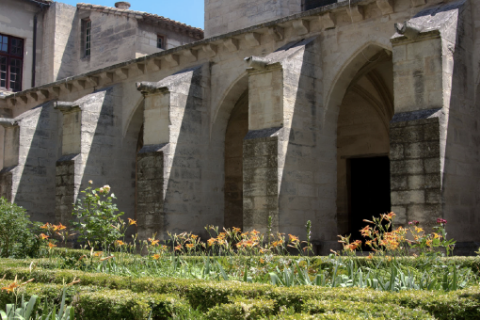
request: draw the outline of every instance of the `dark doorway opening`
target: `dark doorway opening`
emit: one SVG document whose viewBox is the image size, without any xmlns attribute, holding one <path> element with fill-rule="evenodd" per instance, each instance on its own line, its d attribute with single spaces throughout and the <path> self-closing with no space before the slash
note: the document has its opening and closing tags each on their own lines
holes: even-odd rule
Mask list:
<svg viewBox="0 0 480 320">
<path fill-rule="evenodd" d="M 366 224 L 363 219 L 371 220 L 373 215 L 377 217 L 381 214 L 390 212 L 391 208 L 390 187 L 390 161 L 388 157 L 356 158 L 349 159 L 350 190 L 350 218 L 349 216 L 350 228 L 349 233 L 352 234 L 351 240 L 364 240 L 360 233 L 360 229 L 364 228 Z"/>
</svg>

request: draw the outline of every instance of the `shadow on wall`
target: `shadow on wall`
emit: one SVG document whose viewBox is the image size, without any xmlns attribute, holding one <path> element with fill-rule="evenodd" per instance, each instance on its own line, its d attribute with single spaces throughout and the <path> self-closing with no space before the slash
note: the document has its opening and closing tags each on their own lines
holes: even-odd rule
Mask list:
<svg viewBox="0 0 480 320">
<path fill-rule="evenodd" d="M 32 221 L 54 222 L 55 212 L 55 191 L 56 160 L 61 156 L 61 127 L 59 124 L 61 113 L 53 109 L 53 102 L 47 102 L 25 113 L 17 119 L 20 124 L 20 144 L 18 172 L 19 179 L 17 191 L 13 190 L 15 202 L 26 209 L 31 216 Z"/>
<path fill-rule="evenodd" d="M 480 245 L 480 238 L 478 230 L 480 226 L 480 217 L 478 210 L 480 203 L 480 116 L 479 109 L 480 85 L 475 88 L 475 72 L 478 72 L 477 62 L 473 54 L 474 50 L 471 40 L 475 38 L 472 17 L 473 3 L 469 1 L 463 4 L 461 0 L 453 4 L 458 6 L 458 21 L 456 25 L 449 27 L 447 31 L 442 34 L 445 44 L 449 50 L 443 49 L 449 54 L 443 58 L 453 62 L 451 90 L 451 95 L 445 103 L 449 103 L 449 110 L 444 110 L 447 116 L 448 127 L 446 129 L 447 137 L 440 137 L 445 140 L 445 161 L 443 169 L 443 194 L 434 194 L 430 195 L 433 201 L 442 201 L 444 205 L 444 218 L 448 221 L 447 228 L 448 236 L 458 241 L 454 253 L 458 255 L 473 255 Z M 451 8 L 444 6 L 445 11 Z M 451 32 L 455 27 L 456 33 Z M 470 68 L 473 64 L 476 68 Z"/>
<path fill-rule="evenodd" d="M 164 211 L 161 218 L 164 232 L 168 230 L 173 233 L 179 233 L 190 231 L 196 234 L 205 234 L 204 227 L 208 224 L 215 224 L 217 218 L 212 215 L 209 196 L 209 186 L 208 181 L 210 166 L 207 152 L 209 144 L 208 136 L 209 132 L 207 107 L 205 109 L 205 85 L 208 77 L 209 67 L 204 65 L 193 68 L 193 73 L 189 85 L 188 94 L 177 92 L 172 92 L 171 101 L 179 101 L 176 105 L 171 107 L 170 114 L 171 123 L 170 140 L 176 140 L 174 131 L 178 130 L 178 137 L 175 145 L 170 141 L 171 149 L 175 150 L 173 155 L 168 155 L 169 159 L 173 159 L 168 180 L 165 184 L 165 194 Z"/>
</svg>

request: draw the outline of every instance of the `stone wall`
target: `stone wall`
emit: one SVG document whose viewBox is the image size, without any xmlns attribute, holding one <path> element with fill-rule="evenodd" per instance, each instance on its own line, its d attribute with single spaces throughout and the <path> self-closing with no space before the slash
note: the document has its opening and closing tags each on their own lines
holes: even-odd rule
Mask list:
<svg viewBox="0 0 480 320">
<path fill-rule="evenodd" d="M 43 25 L 45 21 L 44 16 L 38 5 L 24 1 L 6 0 L 2 2 L 2 8 L 0 11 L 0 33 L 24 39 L 24 56 L 22 80 L 22 90 L 30 88 L 32 84 L 33 45 L 33 33 L 34 17 L 38 12 L 37 33 L 37 46 L 36 69 L 37 85 L 44 83 L 39 81 L 42 76 L 42 66 L 45 56 L 42 46 L 44 39 Z"/>
<path fill-rule="evenodd" d="M 253 2 L 248 0 L 239 0 L 235 1 L 221 0 L 205 0 L 205 36 L 206 38 L 245 28 L 290 15 L 301 11 L 302 0 L 262 0 Z"/>
</svg>

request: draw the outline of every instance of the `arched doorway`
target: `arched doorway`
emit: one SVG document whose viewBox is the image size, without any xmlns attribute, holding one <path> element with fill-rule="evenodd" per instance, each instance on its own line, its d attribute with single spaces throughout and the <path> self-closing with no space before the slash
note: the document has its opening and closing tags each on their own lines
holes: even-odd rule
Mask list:
<svg viewBox="0 0 480 320">
<path fill-rule="evenodd" d="M 243 228 L 243 140 L 248 132 L 248 90 L 241 95 L 231 113 L 225 133 L 225 174 L 224 197 L 225 201 L 224 218 L 224 224 L 225 228 L 233 228 L 231 227 Z"/>
<path fill-rule="evenodd" d="M 383 50 L 372 58 L 366 60 L 365 65 L 359 70 L 347 89 L 340 107 L 337 125 L 337 208 L 338 233 L 345 235 L 352 234 L 352 239 L 362 239 L 359 230 L 366 225 L 363 219 L 369 219 L 380 214 L 389 212 L 391 208 L 390 195 L 390 162 L 388 157 L 390 149 L 389 124 L 393 116 L 393 66 L 390 55 Z"/>
</svg>

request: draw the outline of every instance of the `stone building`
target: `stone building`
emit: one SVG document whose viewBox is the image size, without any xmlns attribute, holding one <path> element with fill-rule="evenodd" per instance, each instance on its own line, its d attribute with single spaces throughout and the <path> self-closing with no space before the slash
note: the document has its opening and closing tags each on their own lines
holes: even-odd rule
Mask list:
<svg viewBox="0 0 480 320">
<path fill-rule="evenodd" d="M 479 115 L 480 97 L 480 3 L 475 0 L 353 0 L 340 1 L 299 0 L 205 0 L 205 39 L 108 66 L 95 62 L 73 75 L 7 96 L 0 101 L 4 147 L 1 194 L 27 208 L 35 219 L 66 222 L 70 219 L 71 205 L 90 179 L 97 185 L 109 183 L 118 197 L 119 208 L 138 221 L 138 233 L 144 237 L 188 230 L 201 234 L 205 224 L 265 230 L 269 216 L 273 218 L 275 230 L 299 235 L 304 239 L 306 220 L 313 222 L 312 235 L 319 253 L 325 253 L 336 245 L 337 234 L 356 234 L 364 219 L 391 210 L 397 214 L 397 223 L 402 225 L 417 219 L 427 228 L 433 226 L 438 217 L 448 219 L 448 235 L 458 240 L 457 253 L 469 252 L 478 247 L 480 220 L 477 207 L 480 201 Z"/>
<path fill-rule="evenodd" d="M 186 44 L 203 38 L 203 30 L 196 28 L 153 14 L 129 10 L 130 4 L 126 2 L 116 2 L 115 8 L 79 3 L 76 7 L 49 0 L 1 0 L 0 21 L 0 39 L 3 47 L 0 52 L 2 69 L 0 91 L 19 91 L 42 85 L 115 64 Z"/>
</svg>

